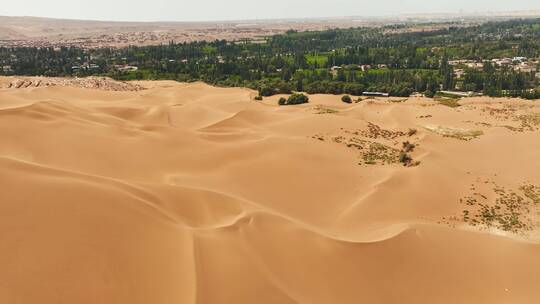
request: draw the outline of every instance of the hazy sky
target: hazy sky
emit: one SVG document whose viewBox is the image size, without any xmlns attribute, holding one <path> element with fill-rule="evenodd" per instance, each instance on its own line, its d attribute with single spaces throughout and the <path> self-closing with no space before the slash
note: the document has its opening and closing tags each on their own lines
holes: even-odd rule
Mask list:
<svg viewBox="0 0 540 304">
<path fill-rule="evenodd" d="M 231 20 L 246 19 L 347 16 L 378 16 L 413 13 L 454 12 L 480 12 L 540 9 L 540 0 L 323 0 L 173 0 L 3 0 L 0 6 L 0 15 L 15 16 L 39 16 L 78 19 L 154 21 L 162 20 L 171 21 Z"/>
</svg>

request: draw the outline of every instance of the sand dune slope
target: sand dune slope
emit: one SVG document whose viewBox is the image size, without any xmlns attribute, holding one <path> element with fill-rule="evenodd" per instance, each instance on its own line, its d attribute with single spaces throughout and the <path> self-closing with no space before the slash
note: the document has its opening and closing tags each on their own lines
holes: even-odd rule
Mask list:
<svg viewBox="0 0 540 304">
<path fill-rule="evenodd" d="M 313 95 L 308 105 L 277 107 L 277 96 L 256 103 L 251 90 L 217 88 L 198 83 L 139 82 L 146 90 L 121 92 L 62 87 L 0 89 L 0 303 L 440 303 L 537 303 L 540 296 L 540 106 L 534 102 L 482 98 L 462 100 L 459 108 L 449 108 L 429 99 L 369 99 L 350 105 L 342 103 L 339 96 Z M 403 164 L 403 154 L 410 158 Z"/>
</svg>

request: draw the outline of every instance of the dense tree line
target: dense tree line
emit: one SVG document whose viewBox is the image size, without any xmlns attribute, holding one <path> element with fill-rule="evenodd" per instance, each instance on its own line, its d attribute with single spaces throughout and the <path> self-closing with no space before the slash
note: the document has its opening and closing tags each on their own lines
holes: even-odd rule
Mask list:
<svg viewBox="0 0 540 304">
<path fill-rule="evenodd" d="M 164 45 L 140 47 L 85 49 L 71 47 L 55 48 L 0 48 L 0 66 L 10 66 L 10 69 L 0 69 L 0 73 L 11 75 L 77 76 L 105 75 L 122 80 L 149 79 L 169 79 L 181 81 L 203 81 L 220 86 L 245 86 L 259 90 L 262 96 L 299 91 L 311 93 L 320 93 L 360 95 L 364 91 L 378 91 L 397 96 L 407 96 L 414 92 L 420 92 L 432 95 L 439 90 L 453 90 L 458 87 L 463 90 L 480 92 L 492 96 L 512 95 L 533 98 L 538 94 L 538 81 L 532 72 L 526 73 L 490 65 L 488 61 L 494 58 L 522 56 L 532 58 L 540 57 L 540 19 L 490 22 L 475 26 L 464 27 L 459 24 L 447 24 L 442 29 L 430 31 L 412 31 L 413 25 L 395 25 L 377 28 L 357 28 L 302 32 L 290 31 L 284 34 L 268 37 L 264 43 L 219 40 L 211 42 L 171 43 Z M 487 62 L 483 69 L 467 69 L 464 77 L 458 78 L 448 61 L 463 59 Z M 137 71 L 122 69 L 126 65 L 138 67 Z"/>
</svg>

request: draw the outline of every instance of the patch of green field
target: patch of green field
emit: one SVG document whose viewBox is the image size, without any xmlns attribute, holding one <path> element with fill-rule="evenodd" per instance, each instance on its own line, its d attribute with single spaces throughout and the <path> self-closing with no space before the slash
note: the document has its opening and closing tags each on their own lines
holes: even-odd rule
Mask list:
<svg viewBox="0 0 540 304">
<path fill-rule="evenodd" d="M 319 66 L 325 66 L 328 61 L 328 57 L 327 55 L 323 55 L 319 54 L 317 55 L 306 55 L 306 59 L 308 63 L 308 64 L 313 65 L 317 64 Z"/>
<path fill-rule="evenodd" d="M 211 55 L 211 54 L 215 54 L 217 51 L 217 47 L 212 46 L 208 45 L 205 45 L 203 48 L 203 50 L 204 54 Z"/>
</svg>

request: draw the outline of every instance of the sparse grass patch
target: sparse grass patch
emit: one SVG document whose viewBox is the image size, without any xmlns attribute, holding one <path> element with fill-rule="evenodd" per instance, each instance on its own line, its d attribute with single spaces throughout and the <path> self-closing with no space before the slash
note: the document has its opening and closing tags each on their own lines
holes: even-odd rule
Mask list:
<svg viewBox="0 0 540 304">
<path fill-rule="evenodd" d="M 534 131 L 540 126 L 540 113 L 532 113 L 530 114 L 520 115 L 516 118 L 521 122 L 521 128 L 525 130 Z"/>
<path fill-rule="evenodd" d="M 409 99 L 407 98 L 403 99 L 391 99 L 390 102 L 395 103 L 400 103 L 405 102 Z"/>
<path fill-rule="evenodd" d="M 480 136 L 484 134 L 482 130 L 472 130 L 455 128 L 440 126 L 433 125 L 424 126 L 426 129 L 433 132 L 444 136 L 458 139 L 463 140 L 471 140 Z"/>
<path fill-rule="evenodd" d="M 405 132 L 400 131 L 396 131 L 383 129 L 379 126 L 370 122 L 369 122 L 367 128 L 368 126 L 367 130 L 363 130 L 357 133 L 366 137 L 375 139 L 380 138 L 386 139 L 388 140 L 393 139 L 407 135 L 405 133 Z"/>
<path fill-rule="evenodd" d="M 312 109 L 315 110 L 315 114 L 334 114 L 339 113 L 339 111 L 334 109 L 329 108 L 318 105 Z"/>
<path fill-rule="evenodd" d="M 362 157 L 366 164 L 375 164 L 379 163 L 384 164 L 389 164 L 398 163 L 400 154 L 399 150 L 395 149 L 379 143 L 373 142 L 365 142 L 368 143 L 366 151 Z"/>
<path fill-rule="evenodd" d="M 454 108 L 456 108 L 461 106 L 459 103 L 459 98 L 454 98 L 440 97 L 436 97 L 433 99 L 439 102 L 439 104 L 449 107 Z"/>
<path fill-rule="evenodd" d="M 504 126 L 500 126 L 514 132 L 522 132 L 524 131 L 520 128 L 508 125 L 502 125 Z"/>
<path fill-rule="evenodd" d="M 532 230 L 535 225 L 533 212 L 539 212 L 538 208 L 540 203 L 540 187 L 530 184 L 526 184 L 520 187 L 518 191 L 513 191 L 492 183 L 494 187 L 492 191 L 496 198 L 489 199 L 487 196 L 477 192 L 459 200 L 468 208 L 462 211 L 462 221 L 472 226 L 477 226 L 487 228 L 496 228 L 507 232 L 516 233 L 520 233 Z M 475 190 L 477 186 L 473 183 L 470 190 Z"/>
<path fill-rule="evenodd" d="M 396 141 L 397 138 L 405 138 L 408 133 L 400 130 L 395 131 L 382 129 L 381 127 L 372 123 L 368 123 L 367 128 L 363 129 L 349 129 L 341 128 L 342 135 L 326 136 L 321 134 L 317 134 L 311 137 L 320 141 L 330 141 L 347 147 L 347 148 L 359 151 L 359 156 L 361 160 L 358 164 L 381 165 L 402 164 L 407 167 L 419 166 L 420 162 L 414 161 L 410 154 L 418 146 L 408 141 L 402 142 L 402 146 L 398 147 L 400 141 Z M 323 111 L 319 105 L 314 108 Z M 416 130 L 408 132 L 412 134 L 416 134 Z"/>
<path fill-rule="evenodd" d="M 529 199 L 535 204 L 540 204 L 540 187 L 529 184 L 527 184 L 522 186 L 521 185 L 520 189 L 528 199 Z"/>
</svg>

